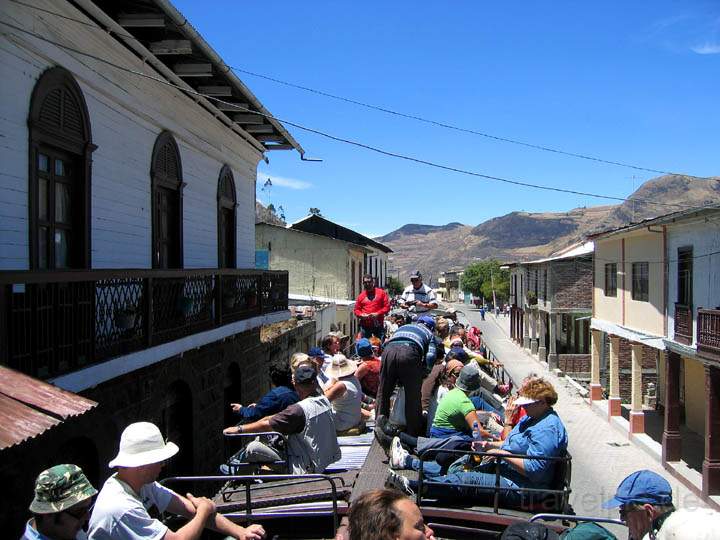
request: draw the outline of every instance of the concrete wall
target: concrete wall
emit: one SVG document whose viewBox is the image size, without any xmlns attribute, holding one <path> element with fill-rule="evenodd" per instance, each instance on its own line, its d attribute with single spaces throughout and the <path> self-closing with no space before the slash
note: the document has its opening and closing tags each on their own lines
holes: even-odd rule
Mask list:
<svg viewBox="0 0 720 540">
<path fill-rule="evenodd" d="M 273 270 L 289 270 L 289 293 L 340 299 L 351 299 L 350 263 L 357 264 L 358 260 L 362 269 L 362 256 L 350 256 L 348 243 L 330 238 L 266 224 L 256 224 L 256 248 L 269 250 L 269 268 Z M 356 288 L 359 295 L 359 281 Z"/>
<path fill-rule="evenodd" d="M 674 306 L 678 299 L 678 248 L 689 246 L 693 246 L 693 296 L 692 300 L 693 322 L 693 346 L 696 342 L 697 336 L 697 311 L 698 307 L 713 308 L 720 305 L 720 252 L 720 211 L 718 215 L 708 220 L 704 219 L 689 222 L 667 225 L 668 291 L 668 336 L 672 338 L 674 334 Z"/>
<path fill-rule="evenodd" d="M 593 317 L 618 324 L 643 332 L 656 335 L 664 335 L 664 302 L 663 237 L 661 233 L 649 232 L 645 229 L 622 235 L 618 235 L 595 241 L 595 280 L 593 292 Z M 649 262 L 649 281 L 648 286 L 649 298 L 648 302 L 632 300 L 632 262 Z M 604 293 L 605 263 L 617 262 L 617 297 L 606 297 Z"/>
<path fill-rule="evenodd" d="M 703 390 L 705 387 L 705 374 L 703 365 L 696 360 L 682 357 L 684 364 L 685 409 L 685 423 L 688 428 L 703 436 L 705 432 L 705 414 L 707 407 L 705 392 Z"/>
<path fill-rule="evenodd" d="M 217 267 L 217 215 L 216 200 L 218 177 L 223 164 L 228 164 L 233 171 L 237 194 L 237 266 L 254 268 L 254 190 L 257 164 L 262 155 L 188 97 L 168 86 L 125 72 L 20 33 L 11 39 L 4 37 L 0 54 L 0 127 L 3 143 L 0 150 L 0 269 L 27 269 L 29 264 L 28 177 L 28 116 L 32 91 L 41 74 L 50 67 L 58 65 L 70 71 L 80 86 L 88 107 L 93 143 L 98 146 L 92 157 L 91 200 L 92 268 L 151 268 L 150 160 L 155 139 L 164 129 L 172 132 L 179 146 L 184 180 L 184 262 L 187 267 Z M 144 70 L 142 63 L 108 33 L 56 16 L 50 16 L 15 3 L 3 3 L 3 17 L 31 31 L 93 54 L 130 69 Z M 39 0 L 36 5 L 91 24 L 90 20 L 68 2 Z"/>
</svg>

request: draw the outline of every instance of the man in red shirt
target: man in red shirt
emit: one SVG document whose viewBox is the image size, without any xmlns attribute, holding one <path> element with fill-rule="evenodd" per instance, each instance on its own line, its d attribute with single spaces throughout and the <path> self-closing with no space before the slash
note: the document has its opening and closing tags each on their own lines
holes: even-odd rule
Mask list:
<svg viewBox="0 0 720 540">
<path fill-rule="evenodd" d="M 368 274 L 363 276 L 363 290 L 356 300 L 355 304 L 354 313 L 360 322 L 362 337 L 369 338 L 374 335 L 383 341 L 385 332 L 384 323 L 384 317 L 390 312 L 390 303 L 389 298 L 385 290 L 374 286 L 374 279 L 372 275 Z"/>
</svg>

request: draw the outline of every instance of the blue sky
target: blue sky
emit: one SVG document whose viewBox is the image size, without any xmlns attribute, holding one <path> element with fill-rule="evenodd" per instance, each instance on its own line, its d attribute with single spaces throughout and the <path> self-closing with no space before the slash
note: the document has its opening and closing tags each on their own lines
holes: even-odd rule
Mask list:
<svg viewBox="0 0 720 540">
<path fill-rule="evenodd" d="M 500 136 L 652 168 L 703 176 L 720 175 L 718 136 L 720 122 L 720 2 L 713 0 L 571 2 L 562 0 L 527 2 L 258 2 L 175 0 L 177 6 L 229 65 L 385 107 Z M 472 225 L 512 211 L 563 211 L 579 206 L 605 204 L 597 199 L 515 187 L 397 160 L 289 128 L 310 156 L 324 159 L 322 163 L 303 163 L 296 152 L 270 152 L 270 163 L 259 166 L 258 191 L 268 176 L 274 179 L 270 201 L 283 207 L 289 222 L 305 216 L 309 207 L 318 207 L 326 217 L 374 237 L 408 223 L 444 224 L 455 220 Z M 240 73 L 240 77 L 275 116 L 343 137 L 439 163 L 506 178 L 623 197 L 654 174 L 562 156 L 430 126 L 343 103 Z M 267 204 L 267 194 L 258 192 L 258 198 Z"/>
</svg>

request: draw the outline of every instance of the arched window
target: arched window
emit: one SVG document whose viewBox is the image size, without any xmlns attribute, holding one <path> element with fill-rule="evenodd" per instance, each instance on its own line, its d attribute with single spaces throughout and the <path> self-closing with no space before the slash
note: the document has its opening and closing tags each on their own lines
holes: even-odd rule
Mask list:
<svg viewBox="0 0 720 540">
<path fill-rule="evenodd" d="M 46 70 L 36 84 L 32 95 L 28 122 L 30 137 L 29 217 L 30 229 L 30 267 L 35 269 L 90 268 L 90 157 L 96 147 L 92 144 L 89 117 L 82 91 L 70 72 L 59 66 Z"/>
<path fill-rule="evenodd" d="M 235 184 L 232 172 L 229 166 L 224 165 L 220 172 L 217 195 L 218 231 L 218 268 L 236 268 L 236 208 L 237 206 Z"/>
<path fill-rule="evenodd" d="M 151 169 L 152 191 L 152 266 L 157 269 L 182 268 L 183 264 L 183 241 L 182 189 L 184 185 L 182 181 L 182 169 L 179 150 L 176 142 L 172 135 L 166 131 L 158 136 L 153 149 Z"/>
</svg>

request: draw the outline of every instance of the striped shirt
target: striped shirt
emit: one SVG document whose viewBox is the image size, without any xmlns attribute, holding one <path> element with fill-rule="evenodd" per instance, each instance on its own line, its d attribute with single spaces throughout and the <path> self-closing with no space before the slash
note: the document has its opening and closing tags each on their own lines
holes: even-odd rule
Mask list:
<svg viewBox="0 0 720 540">
<path fill-rule="evenodd" d="M 401 297 L 401 303 L 406 303 L 409 301 L 414 301 L 426 303 L 437 303 L 435 291 L 423 283 L 419 288 L 415 288 L 411 285 L 405 288 Z M 428 311 L 428 308 L 415 305 L 415 312 L 420 313 Z"/>
</svg>

